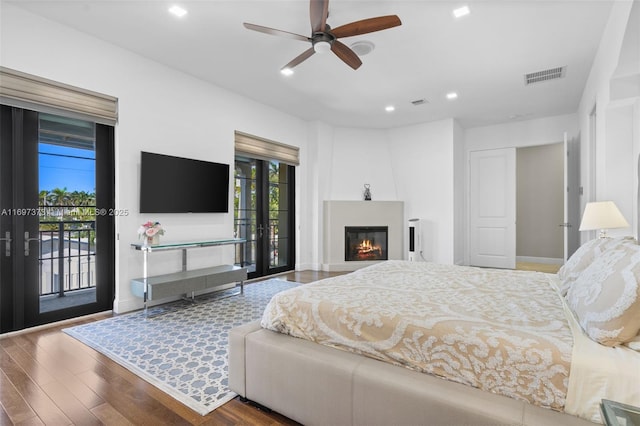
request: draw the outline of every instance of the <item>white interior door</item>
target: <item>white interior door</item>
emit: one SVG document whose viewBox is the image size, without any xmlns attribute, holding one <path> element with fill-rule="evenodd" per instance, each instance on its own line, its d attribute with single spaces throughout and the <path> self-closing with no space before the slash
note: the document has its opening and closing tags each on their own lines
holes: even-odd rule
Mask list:
<svg viewBox="0 0 640 426">
<path fill-rule="evenodd" d="M 469 260 L 471 265 L 478 266 L 515 269 L 516 263 L 516 148 L 511 148 L 470 152 L 470 179 L 469 186 L 470 190 L 469 209 L 470 218 L 469 251 Z"/>
<path fill-rule="evenodd" d="M 564 263 L 576 251 L 580 244 L 579 226 L 580 216 L 580 200 L 579 187 L 580 173 L 579 166 L 580 162 L 579 141 L 574 139 L 569 140 L 565 131 L 564 138 L 564 150 L 565 154 L 564 165 L 564 223 L 560 226 L 564 226 Z"/>
</svg>

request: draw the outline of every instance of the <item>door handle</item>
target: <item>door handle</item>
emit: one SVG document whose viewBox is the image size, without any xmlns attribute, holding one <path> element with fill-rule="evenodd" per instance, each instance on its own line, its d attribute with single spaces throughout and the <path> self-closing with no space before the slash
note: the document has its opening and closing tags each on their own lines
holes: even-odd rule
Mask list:
<svg viewBox="0 0 640 426">
<path fill-rule="evenodd" d="M 257 226 L 258 233 L 258 237 L 261 238 L 263 237 L 263 232 L 264 228 L 262 224 L 261 224 Z"/>
<path fill-rule="evenodd" d="M 564 223 L 557 226 L 561 227 L 565 227 L 570 228 L 573 226 L 569 223 Z"/>
<path fill-rule="evenodd" d="M 24 254 L 25 256 L 29 256 L 30 252 L 29 243 L 32 241 L 38 241 L 40 240 L 38 236 L 38 238 L 30 238 L 29 232 L 27 231 L 25 231 L 24 236 L 24 241 L 25 247 Z"/>
<path fill-rule="evenodd" d="M 0 241 L 5 241 L 5 257 L 10 257 L 11 255 L 11 240 L 12 242 L 11 234 L 8 230 L 6 233 L 5 231 L 5 238 L 0 238 Z"/>
</svg>

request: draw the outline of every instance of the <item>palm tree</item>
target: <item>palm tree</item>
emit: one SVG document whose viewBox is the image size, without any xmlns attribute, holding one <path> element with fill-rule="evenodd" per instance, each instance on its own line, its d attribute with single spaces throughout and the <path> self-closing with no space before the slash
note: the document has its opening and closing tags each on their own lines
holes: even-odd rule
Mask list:
<svg viewBox="0 0 640 426">
<path fill-rule="evenodd" d="M 70 195 L 70 201 L 71 205 L 76 206 L 91 206 L 95 205 L 95 194 L 84 191 L 73 191 Z"/>
<path fill-rule="evenodd" d="M 49 198 L 51 205 L 58 206 L 67 206 L 70 200 L 70 193 L 68 192 L 66 187 L 61 189 L 59 188 L 55 188 L 49 192 Z"/>
<path fill-rule="evenodd" d="M 47 206 L 49 203 L 49 198 L 48 200 L 49 192 L 48 190 L 40 190 L 39 193 L 39 205 L 42 206 Z"/>
</svg>

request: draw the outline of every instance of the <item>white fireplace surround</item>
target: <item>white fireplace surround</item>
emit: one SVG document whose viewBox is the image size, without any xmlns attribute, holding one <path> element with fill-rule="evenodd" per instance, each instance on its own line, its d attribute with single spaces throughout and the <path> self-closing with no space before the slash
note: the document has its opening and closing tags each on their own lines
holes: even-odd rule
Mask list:
<svg viewBox="0 0 640 426">
<path fill-rule="evenodd" d="M 329 200 L 324 202 L 323 209 L 323 256 L 322 271 L 353 271 L 372 264 L 377 261 L 345 261 L 345 226 L 388 226 L 388 260 L 403 260 L 404 216 L 404 203 L 400 201 L 337 201 Z"/>
</svg>

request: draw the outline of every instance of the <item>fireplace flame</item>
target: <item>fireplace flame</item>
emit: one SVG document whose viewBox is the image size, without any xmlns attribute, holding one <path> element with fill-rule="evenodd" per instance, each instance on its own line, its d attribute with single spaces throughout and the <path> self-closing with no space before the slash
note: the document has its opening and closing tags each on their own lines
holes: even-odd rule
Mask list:
<svg viewBox="0 0 640 426">
<path fill-rule="evenodd" d="M 380 256 L 382 252 L 382 248 L 378 245 L 374 245 L 370 240 L 366 239 L 361 241 L 359 245 L 356 248 L 358 257 Z"/>
</svg>

